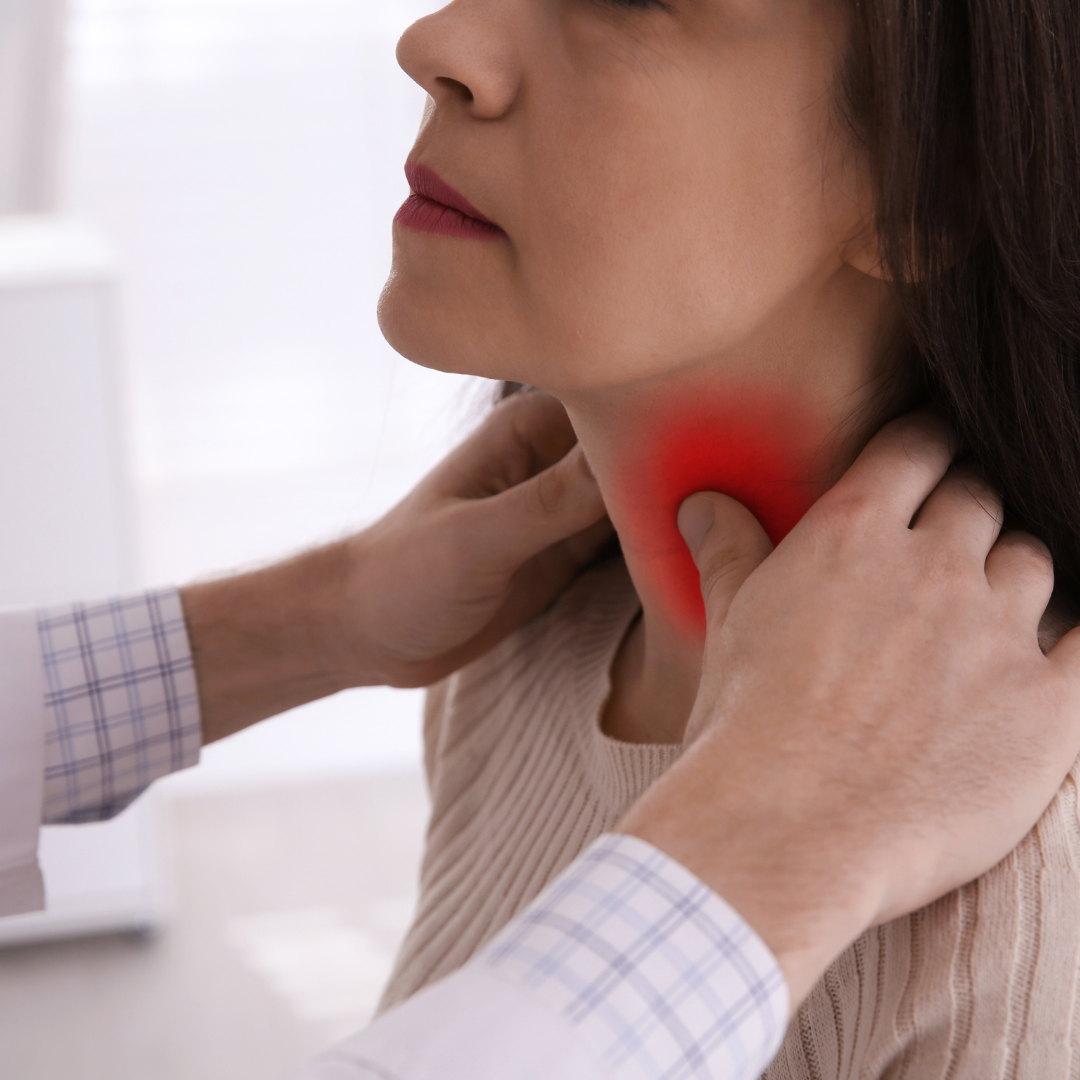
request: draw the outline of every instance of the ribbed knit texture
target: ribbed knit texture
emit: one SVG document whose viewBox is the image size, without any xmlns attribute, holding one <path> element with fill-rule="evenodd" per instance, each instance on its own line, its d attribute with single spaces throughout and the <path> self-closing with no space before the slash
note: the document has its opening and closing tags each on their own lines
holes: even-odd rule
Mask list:
<svg viewBox="0 0 1080 1080">
<path fill-rule="evenodd" d="M 425 759 L 433 803 L 416 918 L 403 945 L 380 1008 L 386 1008 L 462 965 L 598 835 L 609 830 L 638 795 L 677 758 L 680 747 L 618 743 L 599 730 L 614 655 L 640 605 L 621 562 L 588 573 L 551 609 L 487 656 L 430 691 L 425 726 Z M 1075 767 L 1044 817 L 1012 854 L 987 875 L 913 915 L 867 932 L 836 961 L 793 1018 L 781 1052 L 765 1075 L 771 1080 L 1080 1080 L 1080 1020 L 1076 1007 L 1080 961 L 1080 825 Z"/>
</svg>

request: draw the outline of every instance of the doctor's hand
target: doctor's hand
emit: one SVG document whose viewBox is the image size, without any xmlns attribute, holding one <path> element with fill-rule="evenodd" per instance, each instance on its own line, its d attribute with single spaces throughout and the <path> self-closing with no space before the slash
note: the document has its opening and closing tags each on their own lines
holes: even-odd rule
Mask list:
<svg viewBox="0 0 1080 1080">
<path fill-rule="evenodd" d="M 1054 585 L 1050 556 L 1041 542 L 1021 533 L 1001 533 L 1002 510 L 996 495 L 970 473 L 952 468 L 948 433 L 931 417 L 914 416 L 889 424 L 775 551 L 748 510 L 719 494 L 693 495 L 680 510 L 680 525 L 699 566 L 709 619 L 703 675 L 683 757 L 633 808 L 618 828 L 648 840 L 688 867 L 737 909 L 777 955 L 796 1003 L 837 955 L 867 927 L 918 909 L 988 870 L 1023 838 L 1050 803 L 1080 752 L 1080 629 L 1067 633 L 1044 655 L 1037 634 Z"/>
<path fill-rule="evenodd" d="M 380 521 L 346 543 L 342 587 L 352 601 L 343 608 L 340 640 L 351 647 L 342 662 L 364 672 L 365 681 L 396 686 L 427 686 L 483 654 L 550 604 L 613 535 L 599 490 L 562 405 L 552 396 L 534 390 L 504 399 L 477 430 Z"/>
<path fill-rule="evenodd" d="M 378 522 L 358 534 L 254 573 L 189 586 L 181 592 L 199 686 L 205 743 L 278 712 L 354 685 L 424 686 L 483 654 L 550 603 L 612 536 L 602 499 L 562 405 L 547 394 L 531 392 L 512 396 L 497 406 L 476 432 L 446 458 L 403 501 Z"/>
</svg>

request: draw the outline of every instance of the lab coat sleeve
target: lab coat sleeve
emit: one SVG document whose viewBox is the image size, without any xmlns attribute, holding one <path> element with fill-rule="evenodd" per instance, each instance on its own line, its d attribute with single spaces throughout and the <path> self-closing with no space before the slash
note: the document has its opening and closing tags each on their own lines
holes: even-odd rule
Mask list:
<svg viewBox="0 0 1080 1080">
<path fill-rule="evenodd" d="M 37 859 L 38 836 L 42 802 L 45 724 L 44 705 L 44 674 L 35 612 L 31 610 L 0 610 L 0 917 L 40 909 L 44 903 L 43 883 Z"/>
<path fill-rule="evenodd" d="M 38 831 L 41 824 L 106 820 L 124 808 L 157 778 L 199 761 L 201 726 L 196 683 L 185 621 L 177 589 L 168 588 L 100 601 L 0 612 L 0 917 L 41 909 L 44 905 L 43 883 L 37 859 Z"/>
</svg>

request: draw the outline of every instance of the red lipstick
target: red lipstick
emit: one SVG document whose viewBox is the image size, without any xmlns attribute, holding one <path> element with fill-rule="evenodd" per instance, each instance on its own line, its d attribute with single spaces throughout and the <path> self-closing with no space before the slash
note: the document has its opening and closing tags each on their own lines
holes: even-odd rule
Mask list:
<svg viewBox="0 0 1080 1080">
<path fill-rule="evenodd" d="M 412 192 L 395 215 L 394 222 L 410 229 L 440 235 L 471 239 L 493 240 L 505 238 L 506 234 L 500 227 L 482 214 L 459 193 L 447 184 L 431 169 L 423 164 L 408 162 L 405 166 L 405 174 Z"/>
</svg>

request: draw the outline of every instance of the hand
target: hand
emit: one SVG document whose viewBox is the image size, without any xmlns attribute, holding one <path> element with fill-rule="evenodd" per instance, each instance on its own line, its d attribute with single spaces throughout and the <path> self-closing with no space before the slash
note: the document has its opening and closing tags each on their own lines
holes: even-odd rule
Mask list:
<svg viewBox="0 0 1080 1080">
<path fill-rule="evenodd" d="M 480 655 L 546 607 L 612 536 L 601 497 L 561 404 L 546 394 L 531 391 L 506 400 L 404 500 L 377 523 L 357 535 L 256 572 L 190 586 L 181 593 L 198 680 L 204 742 L 213 741 L 265 717 L 354 685 L 422 686 L 435 681 Z"/>
<path fill-rule="evenodd" d="M 1039 540 L 1017 533 L 1000 535 L 1001 507 L 994 493 L 970 473 L 950 468 L 949 436 L 937 421 L 925 416 L 899 420 L 878 433 L 851 469 L 772 553 L 760 526 L 742 506 L 718 494 L 697 495 L 683 503 L 679 522 L 700 567 L 709 620 L 703 678 L 688 732 L 691 745 L 684 756 L 631 810 L 619 827 L 659 846 L 696 873 L 741 913 L 776 954 L 797 1003 L 837 954 L 867 927 L 917 909 L 986 871 L 1018 843 L 1045 810 L 1080 751 L 1080 631 L 1072 631 L 1044 656 L 1036 636 L 1054 584 L 1049 554 Z"/>
<path fill-rule="evenodd" d="M 364 681 L 397 686 L 427 686 L 483 654 L 550 604 L 613 535 L 600 493 L 562 405 L 552 396 L 536 391 L 518 394 L 502 402 L 479 429 L 382 520 L 351 540 L 338 640 L 350 650 L 356 671 L 365 670 Z"/>
</svg>

